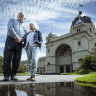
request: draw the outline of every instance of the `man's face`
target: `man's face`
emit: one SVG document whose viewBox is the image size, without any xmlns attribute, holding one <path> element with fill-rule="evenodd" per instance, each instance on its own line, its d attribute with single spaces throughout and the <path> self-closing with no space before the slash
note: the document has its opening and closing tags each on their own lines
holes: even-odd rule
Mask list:
<svg viewBox="0 0 96 96">
<path fill-rule="evenodd" d="M 23 13 L 19 13 L 18 15 L 18 19 L 21 21 L 25 20 L 24 19 L 24 14 Z"/>
</svg>

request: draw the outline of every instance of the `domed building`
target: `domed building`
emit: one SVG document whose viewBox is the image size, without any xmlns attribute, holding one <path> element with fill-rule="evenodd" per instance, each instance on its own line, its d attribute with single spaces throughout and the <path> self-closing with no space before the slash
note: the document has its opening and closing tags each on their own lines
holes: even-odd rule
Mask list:
<svg viewBox="0 0 96 96">
<path fill-rule="evenodd" d="M 72 21 L 72 26 L 71 24 L 70 32 L 64 35 L 58 36 L 57 36 L 51 32 L 46 38 L 46 56 L 39 59 L 37 69 L 37 73 L 41 73 L 46 74 L 51 73 L 49 74 L 64 73 L 70 73 L 76 70 L 80 65 L 81 59 L 87 55 L 90 54 L 96 54 L 96 30 L 94 25 L 90 17 L 82 15 L 82 11 L 79 11 L 79 13 L 77 17 Z"/>
</svg>

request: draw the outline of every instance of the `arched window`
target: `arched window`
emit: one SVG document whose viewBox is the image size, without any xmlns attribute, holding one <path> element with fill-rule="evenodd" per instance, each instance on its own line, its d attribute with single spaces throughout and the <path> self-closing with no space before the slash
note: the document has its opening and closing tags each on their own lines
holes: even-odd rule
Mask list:
<svg viewBox="0 0 96 96">
<path fill-rule="evenodd" d="M 39 70 L 39 68 L 37 68 L 37 73 Z"/>
<path fill-rule="evenodd" d="M 78 45 L 79 46 L 81 46 L 81 42 L 79 40 Z"/>
<path fill-rule="evenodd" d="M 77 32 L 78 34 L 78 30 L 77 28 Z"/>
<path fill-rule="evenodd" d="M 60 56 L 62 56 L 69 55 L 67 56 L 71 55 L 71 48 L 68 48 L 67 47 L 63 48 L 60 52 Z"/>
<path fill-rule="evenodd" d="M 95 42 L 95 46 L 96 48 L 96 44 Z"/>
<path fill-rule="evenodd" d="M 90 32 L 92 32 L 92 28 L 90 28 Z"/>
<path fill-rule="evenodd" d="M 43 69 L 43 72 L 45 72 L 45 67 L 41 68 Z"/>
<path fill-rule="evenodd" d="M 48 54 L 50 51 L 50 49 L 48 49 Z"/>
<path fill-rule="evenodd" d="M 48 44 L 50 41 L 50 39 L 48 39 Z"/>
</svg>

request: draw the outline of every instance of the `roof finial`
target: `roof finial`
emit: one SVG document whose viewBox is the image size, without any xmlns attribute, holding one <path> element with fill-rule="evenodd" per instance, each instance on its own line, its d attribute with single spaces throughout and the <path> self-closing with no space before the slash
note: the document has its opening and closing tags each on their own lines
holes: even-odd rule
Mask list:
<svg viewBox="0 0 96 96">
<path fill-rule="evenodd" d="M 51 22 L 51 32 L 49 33 L 53 34 L 53 27 Z"/>
<path fill-rule="evenodd" d="M 84 6 L 80 4 L 81 0 L 79 0 L 79 19 L 79 21 L 82 13 L 82 11 L 80 9 L 82 9 L 80 8 Z"/>
</svg>

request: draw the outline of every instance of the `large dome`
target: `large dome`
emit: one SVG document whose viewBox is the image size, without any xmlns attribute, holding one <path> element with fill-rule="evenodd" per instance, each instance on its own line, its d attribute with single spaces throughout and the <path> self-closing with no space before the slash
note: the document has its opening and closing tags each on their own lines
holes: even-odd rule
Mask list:
<svg viewBox="0 0 96 96">
<path fill-rule="evenodd" d="M 91 20 L 91 18 L 87 16 L 78 15 L 72 22 L 72 26 L 74 26 L 79 19 L 85 23 L 93 23 Z M 80 16 L 80 17 L 79 18 L 79 16 Z"/>
</svg>

